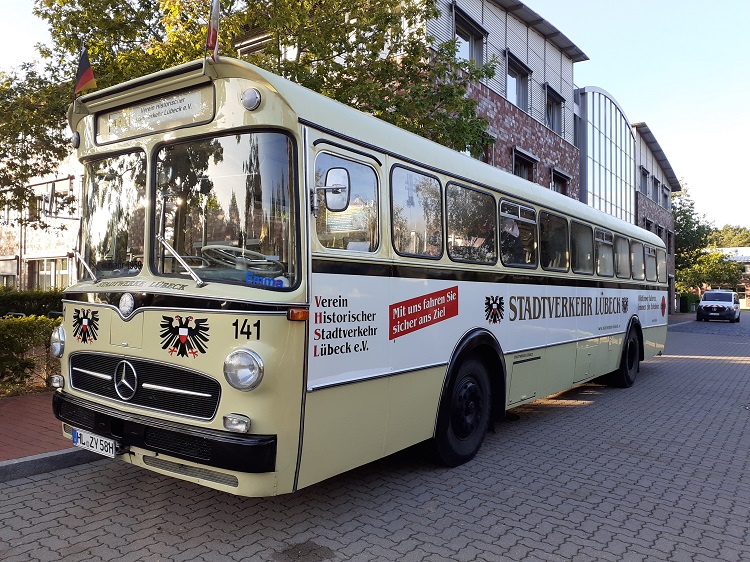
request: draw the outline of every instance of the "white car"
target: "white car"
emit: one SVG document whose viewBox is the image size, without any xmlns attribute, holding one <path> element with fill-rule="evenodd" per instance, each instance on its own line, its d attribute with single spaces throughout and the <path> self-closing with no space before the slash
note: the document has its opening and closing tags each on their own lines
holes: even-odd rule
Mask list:
<svg viewBox="0 0 750 562">
<path fill-rule="evenodd" d="M 697 321 L 722 320 L 727 320 L 730 322 L 740 322 L 740 310 L 739 297 L 736 292 L 725 290 L 709 290 L 704 293 L 697 308 Z"/>
</svg>

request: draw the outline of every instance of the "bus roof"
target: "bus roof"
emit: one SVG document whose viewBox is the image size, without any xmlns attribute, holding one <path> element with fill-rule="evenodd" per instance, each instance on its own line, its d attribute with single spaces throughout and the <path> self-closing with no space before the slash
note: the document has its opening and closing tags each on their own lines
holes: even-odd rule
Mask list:
<svg viewBox="0 0 750 562">
<path fill-rule="evenodd" d="M 563 195 L 407 131 L 246 62 L 222 56 L 217 62 L 198 60 L 138 78 L 82 96 L 71 105 L 67 114 L 72 131 L 81 119 L 89 114 L 127 104 L 175 90 L 225 78 L 243 78 L 263 81 L 285 101 L 301 121 L 380 151 L 469 183 L 485 186 L 515 198 L 589 222 L 663 248 L 664 243 L 656 234 L 624 221 Z"/>
</svg>

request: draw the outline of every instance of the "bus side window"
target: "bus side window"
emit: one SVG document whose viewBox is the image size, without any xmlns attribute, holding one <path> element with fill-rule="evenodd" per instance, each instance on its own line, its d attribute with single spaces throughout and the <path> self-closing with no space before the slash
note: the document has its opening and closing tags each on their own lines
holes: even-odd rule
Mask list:
<svg viewBox="0 0 750 562">
<path fill-rule="evenodd" d="M 646 279 L 649 281 L 657 281 L 657 264 L 656 249 L 650 246 L 645 246 L 645 265 Z"/>
<path fill-rule="evenodd" d="M 620 278 L 629 279 L 631 274 L 630 261 L 630 245 L 627 239 L 619 236 L 615 236 L 614 243 L 615 267 L 615 274 Z"/>
<path fill-rule="evenodd" d="M 537 240 L 536 213 L 534 209 L 511 201 L 503 200 L 500 203 L 500 232 L 501 258 L 504 265 L 524 267 L 537 267 Z"/>
<path fill-rule="evenodd" d="M 569 266 L 568 245 L 568 232 L 567 221 L 563 218 L 543 211 L 539 213 L 540 239 L 540 254 L 542 267 L 546 269 L 563 271 L 567 271 Z"/>
<path fill-rule="evenodd" d="M 657 249 L 657 261 L 658 281 L 666 283 L 668 280 L 666 254 L 665 250 Z"/>
<path fill-rule="evenodd" d="M 441 184 L 436 178 L 399 166 L 393 166 L 391 173 L 391 216 L 393 245 L 397 253 L 432 258 L 440 258 L 443 250 L 443 220 Z"/>
<path fill-rule="evenodd" d="M 632 275 L 633 279 L 638 280 L 645 280 L 644 248 L 642 243 L 633 241 L 631 244 L 631 253 Z"/>
<path fill-rule="evenodd" d="M 584 274 L 593 274 L 594 270 L 593 261 L 593 233 L 592 228 L 574 221 L 571 224 L 571 255 L 572 269 L 575 273 Z"/>
<path fill-rule="evenodd" d="M 318 206 L 319 211 L 316 221 L 316 229 L 319 242 L 327 248 L 350 251 L 373 252 L 377 250 L 379 242 L 378 235 L 378 181 L 376 171 L 370 166 L 321 151 L 316 158 L 315 167 L 315 185 L 320 187 L 324 184 L 328 170 L 335 168 L 345 168 L 348 172 L 351 184 L 351 190 L 349 196 L 349 205 L 342 211 L 332 211 L 326 207 L 325 190 L 317 190 Z"/>
<path fill-rule="evenodd" d="M 614 266 L 613 251 L 613 237 L 612 233 L 600 229 L 596 229 L 595 234 L 595 253 L 597 274 L 601 276 L 611 277 L 614 275 L 613 270 Z"/>
<path fill-rule="evenodd" d="M 496 238 L 497 221 L 495 200 L 490 194 L 449 182 L 446 189 L 447 235 L 447 246 L 449 257 L 455 261 L 464 261 L 494 264 L 497 260 Z"/>
</svg>

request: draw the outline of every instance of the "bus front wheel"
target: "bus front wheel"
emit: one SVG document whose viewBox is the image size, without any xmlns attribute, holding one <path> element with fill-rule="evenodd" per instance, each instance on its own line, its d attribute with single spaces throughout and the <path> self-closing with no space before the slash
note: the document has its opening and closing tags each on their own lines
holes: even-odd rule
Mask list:
<svg viewBox="0 0 750 562">
<path fill-rule="evenodd" d="M 487 367 L 479 360 L 473 357 L 462 361 L 451 381 L 441 401 L 434 440 L 434 447 L 438 461 L 447 466 L 457 466 L 466 462 L 475 456 L 481 445 L 488 429 L 491 417 L 491 387 Z"/>
</svg>

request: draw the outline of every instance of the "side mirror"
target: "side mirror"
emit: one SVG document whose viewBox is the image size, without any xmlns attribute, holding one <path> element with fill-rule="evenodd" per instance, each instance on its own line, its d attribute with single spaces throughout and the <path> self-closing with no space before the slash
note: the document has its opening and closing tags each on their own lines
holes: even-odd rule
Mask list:
<svg viewBox="0 0 750 562">
<path fill-rule="evenodd" d="M 327 209 L 333 212 L 340 212 L 346 209 L 349 205 L 350 181 L 348 170 L 344 168 L 331 168 L 326 172 L 325 185 L 321 187 L 325 192 L 325 200 Z"/>
</svg>

